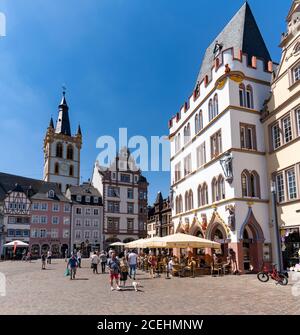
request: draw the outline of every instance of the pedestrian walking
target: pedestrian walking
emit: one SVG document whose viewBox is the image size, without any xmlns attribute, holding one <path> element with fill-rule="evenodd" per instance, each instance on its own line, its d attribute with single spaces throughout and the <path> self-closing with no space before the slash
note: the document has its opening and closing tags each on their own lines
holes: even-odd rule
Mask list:
<svg viewBox="0 0 300 335">
<path fill-rule="evenodd" d="M 132 276 L 134 281 L 135 279 L 136 274 L 137 260 L 137 255 L 133 250 L 129 253 L 128 257 L 128 261 L 129 267 L 130 268 L 129 277 L 132 278 Z"/>
<path fill-rule="evenodd" d="M 68 254 L 68 250 L 66 248 L 65 253 L 65 262 L 67 262 Z"/>
<path fill-rule="evenodd" d="M 114 279 L 116 283 L 116 288 L 117 290 L 121 290 L 120 287 L 120 261 L 116 258 L 116 254 L 114 251 L 111 253 L 111 257 L 108 261 L 108 266 L 110 273 L 110 282 L 112 292 L 114 289 L 113 284 Z"/>
<path fill-rule="evenodd" d="M 121 285 L 123 281 L 123 287 L 125 287 L 127 279 L 128 279 L 128 272 L 129 268 L 128 263 L 125 257 L 124 255 L 120 261 L 120 279 Z"/>
<path fill-rule="evenodd" d="M 45 269 L 46 269 L 46 257 L 45 253 L 42 253 L 41 259 L 42 263 L 42 270 Z"/>
<path fill-rule="evenodd" d="M 155 255 L 150 255 L 148 259 L 148 265 L 149 263 L 150 272 L 149 270 L 150 277 L 155 278 L 155 275 L 154 275 L 156 271 L 157 264 L 157 260 Z"/>
<path fill-rule="evenodd" d="M 51 264 L 52 252 L 49 250 L 48 249 L 47 256 L 47 264 Z"/>
<path fill-rule="evenodd" d="M 93 270 L 94 275 L 95 273 L 98 274 L 98 265 L 100 261 L 100 260 L 96 252 L 95 251 L 91 258 L 91 267 Z"/>
<path fill-rule="evenodd" d="M 107 262 L 107 256 L 104 250 L 102 250 L 99 256 L 101 264 L 101 269 L 103 275 L 105 273 L 105 269 Z"/>
<path fill-rule="evenodd" d="M 75 279 L 76 274 L 76 270 L 78 266 L 78 262 L 74 254 L 72 254 L 72 255 L 68 262 L 67 267 L 69 267 L 70 273 L 70 280 Z"/>
<path fill-rule="evenodd" d="M 113 248 L 110 248 L 108 252 L 108 257 L 111 258 L 112 257 L 112 253 L 116 253 L 115 252 Z"/>
<path fill-rule="evenodd" d="M 77 254 L 78 267 L 81 268 L 81 259 L 82 257 L 81 250 L 79 250 L 78 249 Z"/>
</svg>

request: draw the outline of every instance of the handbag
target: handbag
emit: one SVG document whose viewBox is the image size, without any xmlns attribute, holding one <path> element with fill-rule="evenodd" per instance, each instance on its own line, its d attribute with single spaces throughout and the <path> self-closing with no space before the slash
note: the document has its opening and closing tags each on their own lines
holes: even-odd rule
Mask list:
<svg viewBox="0 0 300 335">
<path fill-rule="evenodd" d="M 70 275 L 70 271 L 68 267 L 67 267 L 64 274 L 65 276 L 69 276 Z"/>
</svg>

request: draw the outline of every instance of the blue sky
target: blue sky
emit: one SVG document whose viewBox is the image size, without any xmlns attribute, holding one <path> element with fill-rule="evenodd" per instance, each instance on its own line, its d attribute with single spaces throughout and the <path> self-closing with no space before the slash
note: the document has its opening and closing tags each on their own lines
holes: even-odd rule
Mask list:
<svg viewBox="0 0 300 335">
<path fill-rule="evenodd" d="M 84 180 L 90 177 L 94 162 L 99 152 L 96 148 L 96 141 L 99 136 L 106 135 L 117 137 L 119 127 L 128 127 L 128 135 L 159 136 L 168 135 L 168 121 L 192 92 L 204 51 L 244 2 L 243 0 L 80 0 L 0 0 L 0 12 L 5 13 L 7 22 L 7 36 L 0 39 L 0 171 L 42 179 L 43 163 L 43 138 L 51 116 L 57 118 L 57 106 L 61 97 L 61 85 L 67 85 L 67 100 L 69 104 L 72 130 L 76 131 L 78 123 L 82 125 L 83 136 L 81 174 Z M 249 2 L 273 59 L 279 62 L 280 56 L 279 42 L 281 32 L 285 31 L 285 19 L 291 2 L 287 0 L 251 0 Z M 160 189 L 166 196 L 169 189 L 170 179 L 168 172 L 146 172 L 150 185 L 150 203 L 154 198 Z"/>
</svg>

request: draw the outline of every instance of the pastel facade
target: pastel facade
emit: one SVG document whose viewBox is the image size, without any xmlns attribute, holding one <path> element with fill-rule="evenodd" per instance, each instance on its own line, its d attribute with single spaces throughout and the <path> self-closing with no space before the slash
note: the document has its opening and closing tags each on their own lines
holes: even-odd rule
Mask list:
<svg viewBox="0 0 300 335">
<path fill-rule="evenodd" d="M 266 148 L 268 168 L 268 186 L 272 180 L 276 186 L 278 222 L 281 230 L 284 261 L 285 267 L 293 265 L 298 262 L 298 256 L 297 252 L 300 247 L 300 235 L 299 235 L 300 223 L 300 111 L 300 5 L 299 1 L 294 1 L 287 18 L 287 32 L 282 34 L 281 44 L 282 54 L 280 64 L 272 82 L 272 93 L 266 102 L 264 110 L 263 123 L 265 130 Z M 274 243 L 276 246 L 276 236 L 274 232 L 275 225 L 272 230 Z M 272 215 L 272 206 L 270 206 L 270 215 Z"/>
<path fill-rule="evenodd" d="M 30 235 L 31 233 L 30 242 L 30 249 L 33 257 L 38 257 L 43 253 L 45 253 L 49 250 L 51 250 L 53 257 L 64 257 L 66 250 L 69 250 L 70 246 L 71 211 L 71 205 L 68 199 L 58 190 L 56 185 L 54 189 L 50 188 L 45 192 L 40 192 L 32 196 Z"/>
<path fill-rule="evenodd" d="M 81 249 L 84 255 L 89 257 L 91 251 L 97 250 L 99 251 L 103 249 L 103 210 L 102 197 L 98 190 L 91 185 L 92 184 L 88 182 L 78 186 L 72 186 L 67 189 L 66 196 L 72 203 L 72 211 L 71 244 L 72 250 L 77 249 Z"/>
<path fill-rule="evenodd" d="M 175 231 L 203 237 L 221 242 L 223 254 L 227 254 L 229 248 L 234 249 L 237 255 L 239 270 L 243 272 L 250 270 L 258 271 L 263 262 L 271 262 L 271 240 L 269 226 L 269 214 L 268 210 L 269 192 L 267 181 L 264 134 L 263 126 L 260 121 L 263 104 L 269 93 L 273 66 L 271 59 L 247 2 L 228 24 L 206 51 L 193 94 L 170 122 L 171 158 L 171 179 L 173 203 L 172 216 Z"/>
<path fill-rule="evenodd" d="M 65 250 L 70 248 L 70 230 L 71 208 L 70 202 L 61 192 L 57 184 L 10 174 L 0 173 L 0 209 L 4 226 L 2 239 L 3 243 L 17 240 L 21 240 L 29 244 L 29 249 L 32 253 L 34 257 L 39 257 L 41 253 L 51 250 L 55 258 L 64 255 Z"/>
</svg>

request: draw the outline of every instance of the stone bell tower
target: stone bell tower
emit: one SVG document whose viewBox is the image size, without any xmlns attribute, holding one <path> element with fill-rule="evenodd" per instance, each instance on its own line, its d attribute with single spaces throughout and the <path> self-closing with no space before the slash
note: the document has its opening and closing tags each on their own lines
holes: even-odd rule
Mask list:
<svg viewBox="0 0 300 335">
<path fill-rule="evenodd" d="M 76 135 L 72 136 L 69 118 L 69 108 L 66 101 L 65 92 L 64 90 L 61 102 L 58 107 L 58 116 L 55 128 L 54 125 L 52 117 L 51 117 L 49 125 L 47 129 L 44 141 L 44 175 L 43 179 L 46 181 L 57 183 L 64 193 L 69 185 L 79 185 L 80 181 L 80 152 L 82 145 L 82 135 L 80 125 L 78 127 Z"/>
</svg>

